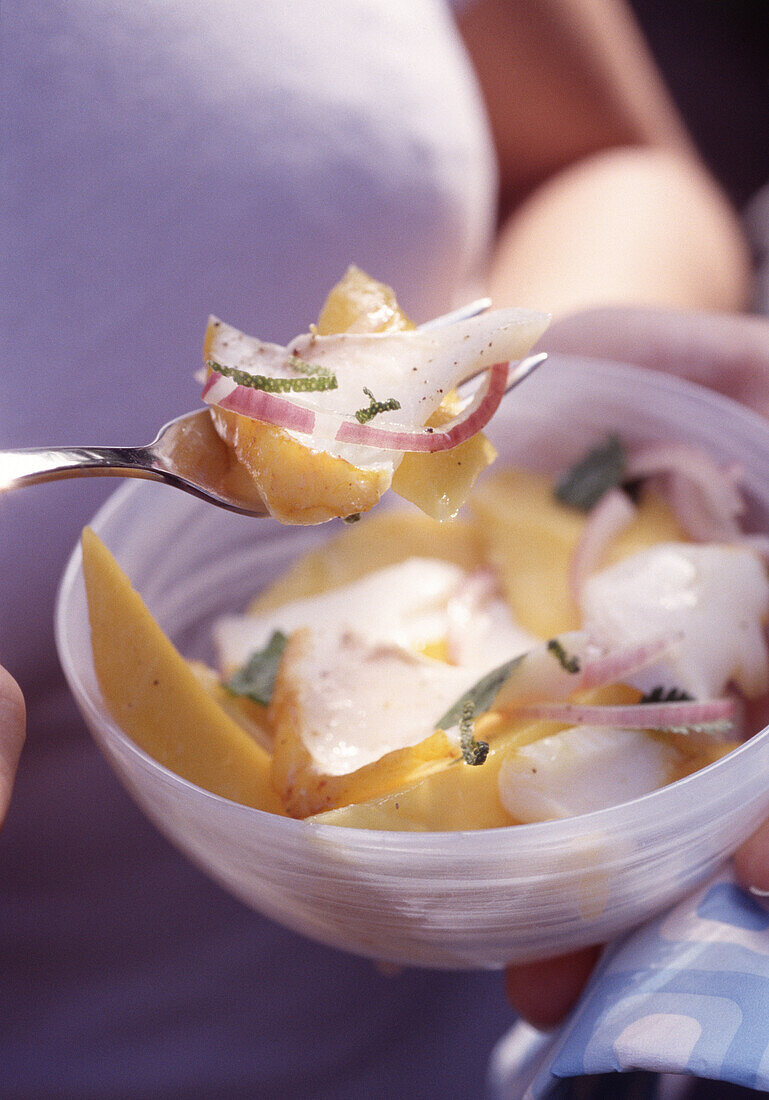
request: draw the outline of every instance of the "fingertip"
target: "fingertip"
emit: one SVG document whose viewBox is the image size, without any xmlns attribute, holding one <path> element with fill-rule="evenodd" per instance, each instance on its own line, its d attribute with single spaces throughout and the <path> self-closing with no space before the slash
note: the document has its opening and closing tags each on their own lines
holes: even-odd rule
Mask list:
<svg viewBox="0 0 769 1100">
<path fill-rule="evenodd" d="M 516 1012 L 536 1028 L 546 1031 L 559 1025 L 575 1005 L 601 953 L 601 946 L 592 946 L 568 954 L 544 960 L 516 965 L 507 969 L 505 981 L 507 996 Z"/>
<path fill-rule="evenodd" d="M 23 695 L 17 681 L 0 665 L 0 707 L 3 713 L 3 717 L 17 725 L 24 725 L 26 720 L 26 709 Z"/>
<path fill-rule="evenodd" d="M 4 668 L 0 667 L 0 824 L 4 818 L 9 801 L 18 762 L 25 736 L 26 718 L 25 702 L 20 688 L 14 679 Z"/>
<path fill-rule="evenodd" d="M 752 895 L 760 903 L 769 908 L 769 819 L 745 842 L 735 855 L 734 864 L 738 880 Z"/>
</svg>

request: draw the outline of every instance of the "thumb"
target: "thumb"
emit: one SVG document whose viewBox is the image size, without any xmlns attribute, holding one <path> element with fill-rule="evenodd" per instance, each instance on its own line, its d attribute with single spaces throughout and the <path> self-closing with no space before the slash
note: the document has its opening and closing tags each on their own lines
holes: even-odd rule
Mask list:
<svg viewBox="0 0 769 1100">
<path fill-rule="evenodd" d="M 518 1014 L 539 1030 L 545 1030 L 555 1027 L 566 1017 L 577 1001 L 600 955 L 602 947 L 597 946 L 584 948 L 566 955 L 512 966 L 506 971 L 505 984 L 508 998 Z"/>
<path fill-rule="evenodd" d="M 23 696 L 17 683 L 4 668 L 0 667 L 0 825 L 4 819 L 9 803 L 19 757 L 25 739 L 26 712 Z"/>
</svg>

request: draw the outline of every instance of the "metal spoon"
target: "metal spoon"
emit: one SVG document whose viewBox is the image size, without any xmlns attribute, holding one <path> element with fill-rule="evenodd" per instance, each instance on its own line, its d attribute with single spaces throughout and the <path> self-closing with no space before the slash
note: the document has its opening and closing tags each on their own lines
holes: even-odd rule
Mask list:
<svg viewBox="0 0 769 1100">
<path fill-rule="evenodd" d="M 215 431 L 208 407 L 175 418 L 161 428 L 156 438 L 149 445 L 137 447 L 87 447 L 35 448 L 0 451 L 0 493 L 34 484 L 67 478 L 101 476 L 133 477 L 164 482 L 227 510 L 252 516 L 265 516 L 267 511 L 253 481 Z M 482 299 L 429 323 L 429 327 L 472 317 L 486 310 L 490 304 L 489 299 Z M 507 391 L 518 384 L 548 357 L 544 353 L 523 360 L 510 370 Z"/>
</svg>

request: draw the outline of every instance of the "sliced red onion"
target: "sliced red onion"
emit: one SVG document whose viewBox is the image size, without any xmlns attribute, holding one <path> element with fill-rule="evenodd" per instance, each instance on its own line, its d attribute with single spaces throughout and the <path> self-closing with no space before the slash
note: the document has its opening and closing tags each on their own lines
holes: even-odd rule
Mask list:
<svg viewBox="0 0 769 1100">
<path fill-rule="evenodd" d="M 407 426 L 393 424 L 383 427 L 360 423 L 352 417 L 338 416 L 340 422 L 332 437 L 336 442 L 375 447 L 380 450 L 434 452 L 453 448 L 481 431 L 495 413 L 505 392 L 508 374 L 508 364 L 497 364 L 489 368 L 481 385 L 461 413 L 442 428 L 423 427 L 415 430 Z M 235 383 L 230 379 L 212 373 L 204 386 L 202 397 L 205 402 L 256 420 L 303 434 L 312 435 L 316 424 L 316 413 L 281 396 Z M 321 413 L 324 421 L 334 413 Z"/>
<path fill-rule="evenodd" d="M 737 711 L 736 701 L 730 697 L 711 700 L 627 705 L 582 705 L 565 703 L 550 703 L 530 704 L 516 709 L 516 713 L 541 719 L 561 722 L 573 725 L 591 725 L 632 729 L 677 730 L 692 729 L 701 731 L 712 725 L 720 730 L 732 725 Z"/>
<path fill-rule="evenodd" d="M 345 417 L 335 436 L 337 442 L 374 447 L 378 449 L 411 452 L 433 452 L 450 449 L 457 446 L 483 429 L 496 411 L 505 392 L 508 374 L 508 364 L 494 364 L 488 371 L 484 380 L 469 403 L 460 414 L 440 429 L 425 427 L 415 430 L 405 426 L 391 424 L 386 427 L 377 427 L 370 423 L 362 424 L 352 418 Z"/>
<path fill-rule="evenodd" d="M 686 480 L 698 492 L 709 523 L 718 525 L 720 530 L 732 530 L 736 528 L 736 518 L 744 513 L 745 505 L 742 495 L 734 483 L 733 472 L 722 469 L 704 452 L 692 445 L 674 444 L 654 444 L 639 450 L 629 456 L 625 472 L 627 480 L 641 479 L 660 474 L 670 474 Z M 683 504 L 679 499 L 680 517 L 683 527 L 689 519 L 696 528 L 698 522 L 703 523 L 701 510 L 695 518 L 693 497 Z"/>
<path fill-rule="evenodd" d="M 607 546 L 626 528 L 636 515 L 636 508 L 625 492 L 618 488 L 612 488 L 605 493 L 598 503 L 591 509 L 580 537 L 571 558 L 569 569 L 569 584 L 573 599 L 578 602 L 585 579 L 598 565 Z"/>
<path fill-rule="evenodd" d="M 623 682 L 626 678 L 653 663 L 666 654 L 680 641 L 683 635 L 678 633 L 670 637 L 651 639 L 643 644 L 626 647 L 593 659 L 584 664 L 579 686 L 581 690 L 589 690 L 610 684 Z"/>
<path fill-rule="evenodd" d="M 739 540 L 741 536 L 740 526 L 734 516 L 714 511 L 699 486 L 686 477 L 674 471 L 669 476 L 663 491 L 682 527 L 691 538 L 699 542 L 730 542 Z"/>
<path fill-rule="evenodd" d="M 305 434 L 311 434 L 315 424 L 315 415 L 313 411 L 276 394 L 240 385 L 216 373 L 212 373 L 207 380 L 202 392 L 202 399 L 207 403 L 259 421 Z"/>
</svg>

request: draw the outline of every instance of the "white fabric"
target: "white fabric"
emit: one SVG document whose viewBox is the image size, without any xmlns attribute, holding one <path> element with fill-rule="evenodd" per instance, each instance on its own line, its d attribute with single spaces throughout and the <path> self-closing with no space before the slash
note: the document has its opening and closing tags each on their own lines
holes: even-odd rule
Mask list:
<svg viewBox="0 0 769 1100">
<path fill-rule="evenodd" d="M 420 319 L 454 304 L 483 266 L 494 214 L 495 168 L 479 93 L 448 12 L 437 0 L 188 0 L 5 0 L 0 14 L 3 190 L 0 209 L 8 259 L 0 288 L 3 346 L 0 446 L 147 441 L 163 421 L 197 404 L 199 388 L 192 379 L 209 310 L 267 339 L 284 341 L 312 321 L 329 286 L 352 260 L 397 286 L 408 309 Z M 497 976 L 413 974 L 385 980 L 367 963 L 302 941 L 242 908 L 173 852 L 139 816 L 92 747 L 57 672 L 51 625 L 55 586 L 69 549 L 111 484 L 71 481 L 0 498 L 0 658 L 19 677 L 29 699 L 30 729 L 14 800 L 0 843 L 1 1092 L 17 1096 L 322 1097 L 479 1094 L 485 1056 L 507 1017 Z"/>
<path fill-rule="evenodd" d="M 447 10 L 436 0 L 291 0 L 290 5 L 233 0 L 211 2 L 88 0 L 29 5 L 19 0 L 3 8 L 3 157 L 9 169 L 4 210 L 12 210 L 9 266 L 2 294 L 5 393 L 0 410 L 0 439 L 13 446 L 73 442 L 145 442 L 163 421 L 197 404 L 198 390 L 190 375 L 199 365 L 204 320 L 210 311 L 265 339 L 285 341 L 314 319 L 328 288 L 352 260 L 398 288 L 405 306 L 418 320 L 440 311 L 461 297 L 484 263 L 493 220 L 495 167 L 479 93 Z M 24 600 L 12 602 L 8 615 L 35 613 L 37 585 L 22 581 L 26 546 L 35 545 L 47 592 L 82 519 L 73 485 L 8 507 L 0 563 L 12 562 Z M 30 648 L 0 625 L 0 659 L 12 660 L 20 644 L 26 659 L 40 660 L 39 645 Z M 49 502 L 75 515 L 63 530 L 50 523 Z M 8 546 L 8 526 L 18 515 L 19 525 Z M 41 548 L 56 538 L 55 556 Z"/>
</svg>

